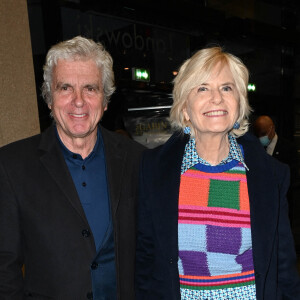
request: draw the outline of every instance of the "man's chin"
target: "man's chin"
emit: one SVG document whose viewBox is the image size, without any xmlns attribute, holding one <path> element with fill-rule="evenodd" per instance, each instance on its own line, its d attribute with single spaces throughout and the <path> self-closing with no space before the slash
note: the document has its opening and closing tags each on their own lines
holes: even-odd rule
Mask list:
<svg viewBox="0 0 300 300">
<path fill-rule="evenodd" d="M 78 130 L 79 129 L 73 130 L 58 130 L 60 136 L 63 140 L 63 135 L 65 138 L 78 139 L 83 139 L 96 134 L 97 130 L 97 128 L 96 128 L 93 130 L 82 129 Z"/>
<path fill-rule="evenodd" d="M 93 134 L 93 132 L 87 131 L 89 132 L 84 131 L 86 132 L 75 132 L 71 133 L 71 136 L 74 138 L 85 138 Z"/>
<path fill-rule="evenodd" d="M 71 135 L 75 138 L 84 138 L 94 134 L 97 132 L 97 127 L 93 128 L 95 129 L 89 128 L 87 128 L 83 126 L 77 126 L 69 129 L 72 129 L 69 131 Z"/>
</svg>

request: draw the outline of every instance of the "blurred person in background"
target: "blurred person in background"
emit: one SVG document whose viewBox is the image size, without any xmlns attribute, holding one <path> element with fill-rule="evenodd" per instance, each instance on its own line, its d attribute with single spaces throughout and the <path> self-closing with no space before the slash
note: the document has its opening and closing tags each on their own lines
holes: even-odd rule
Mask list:
<svg viewBox="0 0 300 300">
<path fill-rule="evenodd" d="M 299 167 L 296 147 L 293 142 L 287 139 L 277 135 L 275 125 L 273 121 L 270 117 L 266 115 L 262 115 L 257 118 L 253 123 L 253 133 L 259 138 L 260 142 L 265 149 L 268 154 L 274 157 L 285 164 L 289 165 L 290 169 L 290 187 L 288 193 L 289 211 L 289 215 L 292 226 L 293 224 L 294 214 L 293 214 L 295 205 L 294 201 L 297 199 L 296 190 L 299 185 L 299 177 L 298 175 L 299 171 Z"/>
<path fill-rule="evenodd" d="M 165 144 L 155 149 L 145 151 L 141 162 L 136 263 L 136 299 L 164 299 L 168 300 L 187 299 L 245 299 L 249 300 L 278 299 L 282 296 L 286 299 L 300 299 L 300 282 L 296 267 L 296 255 L 288 215 L 286 196 L 289 185 L 289 174 L 288 167 L 266 154 L 256 137 L 248 133 L 248 118 L 251 110 L 247 100 L 248 70 L 240 59 L 231 54 L 224 52 L 219 46 L 201 50 L 196 53 L 182 65 L 174 82 L 173 97 L 174 101 L 169 118 L 177 130 Z"/>
<path fill-rule="evenodd" d="M 0 299 L 62 299 L 66 300 L 83 299 L 118 299 L 133 300 L 134 295 L 135 219 L 137 172 L 142 146 L 119 134 L 105 130 L 99 123 L 115 89 L 112 58 L 100 43 L 81 37 L 76 37 L 70 40 L 59 43 L 49 50 L 44 68 L 43 95 L 54 119 L 53 125 L 41 134 L 5 146 L 0 149 L 0 238 Z M 22 272 L 22 265 L 26 266 L 24 276 Z"/>
<path fill-rule="evenodd" d="M 268 154 L 276 158 L 280 161 L 287 164 L 292 168 L 297 167 L 297 152 L 296 148 L 293 143 L 286 139 L 277 135 L 275 125 L 273 121 L 270 117 L 266 115 L 262 115 L 255 120 L 253 124 L 253 130 L 254 134 L 258 137 L 262 145 L 265 149 Z"/>
</svg>

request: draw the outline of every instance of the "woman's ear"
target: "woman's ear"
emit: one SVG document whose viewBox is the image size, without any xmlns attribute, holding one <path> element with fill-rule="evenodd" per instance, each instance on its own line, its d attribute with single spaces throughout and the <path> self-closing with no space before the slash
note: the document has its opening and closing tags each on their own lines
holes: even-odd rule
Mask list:
<svg viewBox="0 0 300 300">
<path fill-rule="evenodd" d="M 182 111 L 183 113 L 183 115 L 186 121 L 189 121 L 190 119 L 188 114 L 187 111 L 186 107 L 184 107 Z"/>
</svg>

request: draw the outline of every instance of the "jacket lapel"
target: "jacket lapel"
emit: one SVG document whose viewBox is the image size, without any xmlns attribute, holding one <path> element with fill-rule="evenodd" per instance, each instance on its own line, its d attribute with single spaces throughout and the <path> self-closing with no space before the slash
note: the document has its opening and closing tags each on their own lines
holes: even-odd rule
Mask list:
<svg viewBox="0 0 300 300">
<path fill-rule="evenodd" d="M 244 151 L 246 164 L 250 170 L 246 172 L 247 178 L 248 191 L 250 204 L 251 230 L 252 234 L 253 254 L 254 265 L 256 273 L 263 274 L 267 271 L 269 261 L 271 256 L 273 241 L 276 235 L 277 219 L 279 208 L 279 195 L 274 183 L 273 171 L 268 161 L 269 158 L 260 145 L 258 145 L 256 140 L 250 139 L 246 136 L 237 141 L 242 144 Z"/>
<path fill-rule="evenodd" d="M 122 189 L 123 176 L 124 176 L 127 151 L 122 145 L 118 139 L 116 139 L 114 135 L 103 127 L 99 126 L 102 134 L 104 144 L 105 152 L 106 164 L 108 185 L 109 189 L 109 196 L 113 214 L 115 215 L 116 213 Z"/>
<path fill-rule="evenodd" d="M 158 239 L 163 243 L 162 247 L 166 257 L 170 257 L 174 261 L 176 261 L 178 257 L 178 201 L 180 184 L 181 168 L 182 159 L 186 143 L 189 138 L 187 135 L 183 135 L 182 132 L 176 132 L 163 147 L 162 152 L 159 158 L 159 169 L 156 175 L 158 176 L 156 181 L 158 186 L 157 193 L 157 206 L 155 210 L 154 218 L 156 218 L 154 224 L 158 224 L 158 232 L 163 235 Z"/>
<path fill-rule="evenodd" d="M 60 191 L 64 194 L 66 198 L 84 221 L 87 222 L 84 212 L 82 207 L 74 184 L 65 161 L 57 139 L 55 135 L 54 127 L 50 126 L 42 135 L 40 144 L 39 149 L 41 153 L 40 160 L 49 173 L 51 177 L 57 185 Z"/>
</svg>

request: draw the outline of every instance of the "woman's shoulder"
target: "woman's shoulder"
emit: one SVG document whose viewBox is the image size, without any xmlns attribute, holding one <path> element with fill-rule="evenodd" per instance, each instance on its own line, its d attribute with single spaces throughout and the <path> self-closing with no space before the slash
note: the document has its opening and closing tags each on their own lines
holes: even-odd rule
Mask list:
<svg viewBox="0 0 300 300">
<path fill-rule="evenodd" d="M 280 174 L 285 175 L 289 170 L 289 166 L 281 162 L 277 159 L 268 154 L 260 143 L 257 137 L 249 132 L 237 139 L 238 143 L 243 147 L 246 162 L 250 163 L 254 161 L 262 167 L 268 171 L 274 170 L 273 171 L 280 176 Z"/>
<path fill-rule="evenodd" d="M 156 147 L 151 149 L 147 149 L 144 153 L 145 156 L 150 157 L 159 157 L 163 156 L 168 155 L 175 152 L 176 153 L 186 146 L 186 144 L 189 139 L 189 136 L 181 131 L 175 131 L 165 143 Z"/>
<path fill-rule="evenodd" d="M 142 156 L 142 165 L 144 169 L 149 170 L 160 170 L 166 169 L 170 170 L 174 168 L 177 169 L 181 165 L 182 159 L 187 141 L 189 140 L 189 136 L 180 131 L 178 132 L 176 131 L 165 143 L 155 148 L 145 150 Z"/>
</svg>

